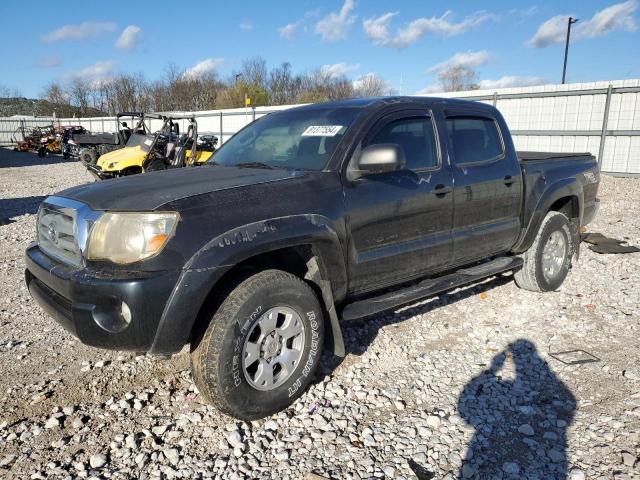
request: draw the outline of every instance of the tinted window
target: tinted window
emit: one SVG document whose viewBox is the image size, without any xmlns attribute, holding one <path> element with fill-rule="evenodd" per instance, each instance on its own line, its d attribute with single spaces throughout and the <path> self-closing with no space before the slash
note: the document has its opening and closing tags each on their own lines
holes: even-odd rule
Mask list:
<svg viewBox="0 0 640 480">
<path fill-rule="evenodd" d="M 493 119 L 474 117 L 451 117 L 446 120 L 450 151 L 452 151 L 454 159 L 457 164 L 482 162 L 494 159 L 503 153 L 503 149 L 500 135 L 495 122 Z"/>
<path fill-rule="evenodd" d="M 392 121 L 382 126 L 368 143 L 368 145 L 379 144 L 397 144 L 403 148 L 406 160 L 406 168 L 412 170 L 437 166 L 437 157 L 435 140 L 433 127 L 429 118 L 405 118 Z"/>
<path fill-rule="evenodd" d="M 259 162 L 275 167 L 290 169 L 323 170 L 341 139 L 360 114 L 361 110 L 352 108 L 328 108 L 326 109 L 309 109 L 285 111 L 270 114 L 249 125 L 228 140 L 212 157 L 211 164 L 231 165 Z"/>
</svg>

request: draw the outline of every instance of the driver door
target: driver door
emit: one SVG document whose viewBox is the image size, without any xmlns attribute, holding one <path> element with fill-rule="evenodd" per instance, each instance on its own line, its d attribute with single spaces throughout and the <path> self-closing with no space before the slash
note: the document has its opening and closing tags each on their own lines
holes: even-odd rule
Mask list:
<svg viewBox="0 0 640 480">
<path fill-rule="evenodd" d="M 452 241 L 451 232 L 453 213 L 452 176 L 448 166 L 443 164 L 437 130 L 431 113 L 424 110 L 406 110 L 385 116 L 377 121 L 362 142 L 362 148 L 375 144 L 396 144 L 403 149 L 407 164 L 402 170 L 365 176 L 351 182 L 345 181 L 346 222 L 349 232 L 348 257 L 349 287 L 350 293 L 367 292 L 412 279 L 441 268 L 450 262 L 452 255 Z"/>
</svg>

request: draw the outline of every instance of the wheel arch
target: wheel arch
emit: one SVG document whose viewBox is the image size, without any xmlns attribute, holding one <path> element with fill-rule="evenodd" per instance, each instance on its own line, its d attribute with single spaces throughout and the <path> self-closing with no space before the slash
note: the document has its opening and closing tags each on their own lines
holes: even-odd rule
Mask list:
<svg viewBox="0 0 640 480">
<path fill-rule="evenodd" d="M 173 353 L 179 350 L 186 344 L 196 340 L 211 319 L 211 312 L 232 289 L 251 273 L 268 268 L 276 268 L 293 274 L 305 280 L 313 288 L 326 311 L 326 318 L 332 331 L 333 351 L 338 355 L 344 355 L 344 345 L 334 303 L 346 295 L 346 270 L 341 245 L 336 232 L 324 217 L 312 215 L 302 215 L 252 223 L 236 228 L 216 237 L 199 250 L 186 264 L 180 279 L 174 289 L 161 318 L 154 342 L 150 351 L 156 354 Z"/>
<path fill-rule="evenodd" d="M 574 236 L 574 241 L 579 240 L 575 238 L 579 233 L 579 229 L 583 213 L 583 194 L 581 189 L 574 179 L 569 178 L 552 184 L 543 192 L 535 206 L 534 210 L 531 214 L 527 227 L 525 228 L 516 246 L 512 249 L 514 253 L 521 253 L 527 250 L 532 244 L 543 221 L 547 213 L 551 211 L 556 211 L 566 214 L 572 225 L 572 232 Z"/>
</svg>

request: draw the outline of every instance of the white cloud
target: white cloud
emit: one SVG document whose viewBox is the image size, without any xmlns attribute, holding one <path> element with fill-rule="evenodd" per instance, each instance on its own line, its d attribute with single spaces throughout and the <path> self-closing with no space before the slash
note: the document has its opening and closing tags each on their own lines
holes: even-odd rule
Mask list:
<svg viewBox="0 0 640 480">
<path fill-rule="evenodd" d="M 442 92 L 442 86 L 438 84 L 431 84 L 415 92 L 414 95 L 429 95 L 434 93 L 438 93 Z"/>
<path fill-rule="evenodd" d="M 332 12 L 320 20 L 315 25 L 315 32 L 321 35 L 323 40 L 331 42 L 346 38 L 346 33 L 348 28 L 355 20 L 355 16 L 350 15 L 355 6 L 355 0 L 346 0 L 338 13 Z"/>
<path fill-rule="evenodd" d="M 469 51 L 457 53 L 445 61 L 437 64 L 428 70 L 429 73 L 439 72 L 451 69 L 452 68 L 460 67 L 472 69 L 487 63 L 490 58 L 488 51 Z"/>
<path fill-rule="evenodd" d="M 458 23 L 450 21 L 452 11 L 447 11 L 441 17 L 421 18 L 415 19 L 397 30 L 393 37 L 389 32 L 389 21 L 398 13 L 386 13 L 378 17 L 369 18 L 363 22 L 363 28 L 366 34 L 375 44 L 393 47 L 399 49 L 405 48 L 416 42 L 422 37 L 430 33 L 446 37 L 462 34 L 486 21 L 497 18 L 494 15 L 480 11 L 468 16 Z"/>
<path fill-rule="evenodd" d="M 633 15 L 639 6 L 637 0 L 631 0 L 613 5 L 597 12 L 589 20 L 579 21 L 572 29 L 572 40 L 599 37 L 617 30 L 635 31 L 637 27 Z M 571 14 L 554 16 L 541 24 L 535 34 L 527 43 L 530 47 L 543 48 L 552 44 L 565 42 L 568 18 Z"/>
<path fill-rule="evenodd" d="M 244 31 L 248 31 L 252 30 L 254 26 L 252 22 L 248 20 L 244 20 L 239 24 L 239 28 Z"/>
<path fill-rule="evenodd" d="M 127 25 L 120 35 L 116 41 L 116 47 L 125 50 L 130 50 L 136 47 L 140 38 L 140 28 L 136 25 Z"/>
<path fill-rule="evenodd" d="M 398 12 L 388 12 L 378 17 L 374 17 L 363 20 L 363 29 L 366 35 L 377 44 L 384 44 L 389 38 L 389 23 L 392 18 L 398 14 Z"/>
<path fill-rule="evenodd" d="M 43 36 L 42 38 L 44 42 L 51 43 L 63 40 L 81 40 L 90 38 L 94 38 L 105 33 L 112 32 L 115 30 L 116 26 L 114 22 L 98 22 L 89 21 L 78 24 L 68 24 Z"/>
<path fill-rule="evenodd" d="M 533 47 L 542 48 L 555 43 L 560 43 L 565 41 L 568 18 L 571 15 L 558 15 L 549 19 L 540 25 L 534 36 L 527 42 L 528 45 Z"/>
<path fill-rule="evenodd" d="M 489 79 L 480 81 L 478 86 L 482 89 L 493 89 L 542 85 L 550 82 L 546 79 L 541 77 L 529 76 L 503 76 L 498 79 L 493 80 Z"/>
<path fill-rule="evenodd" d="M 84 81 L 95 87 L 108 82 L 111 80 L 111 73 L 113 72 L 114 64 L 112 61 L 99 61 L 89 66 L 75 71 L 68 72 L 62 76 L 63 80 L 67 81 L 79 79 Z"/>
<path fill-rule="evenodd" d="M 288 39 L 286 40 L 291 40 L 294 38 L 295 34 L 296 31 L 300 23 L 301 22 L 293 22 L 285 25 L 277 29 L 281 37 Z"/>
<path fill-rule="evenodd" d="M 344 62 L 339 62 L 341 63 L 323 65 L 321 68 L 322 73 L 328 76 L 333 78 L 338 77 L 345 75 L 350 72 L 354 71 L 360 68 L 360 64 L 348 64 Z"/>
<path fill-rule="evenodd" d="M 183 74 L 183 78 L 198 78 L 206 74 L 214 72 L 219 66 L 221 66 L 224 60 L 221 58 L 208 58 L 199 62 L 193 66 L 185 70 Z"/>
<path fill-rule="evenodd" d="M 40 67 L 45 68 L 51 68 L 59 66 L 61 62 L 58 56 L 52 55 L 51 56 L 47 56 L 40 59 L 39 63 Z"/>
<path fill-rule="evenodd" d="M 140 27 L 133 25 L 128 25 L 122 32 L 115 44 L 116 47 L 121 49 L 130 50 L 136 47 L 139 42 L 138 38 L 141 31 Z"/>
</svg>

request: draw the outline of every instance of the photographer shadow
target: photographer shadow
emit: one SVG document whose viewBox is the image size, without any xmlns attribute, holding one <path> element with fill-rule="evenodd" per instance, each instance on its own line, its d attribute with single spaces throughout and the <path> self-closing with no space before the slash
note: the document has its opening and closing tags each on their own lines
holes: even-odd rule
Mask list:
<svg viewBox="0 0 640 480">
<path fill-rule="evenodd" d="M 533 343 L 520 338 L 494 357 L 490 366 L 467 383 L 458 399 L 458 411 L 461 417 L 476 430 L 469 445 L 459 474 L 460 478 L 484 479 L 489 478 L 547 479 L 565 479 L 567 475 L 567 446 L 566 431 L 573 418 L 576 407 L 575 397 L 567 387 L 551 370 L 548 364 L 539 356 Z"/>
</svg>

